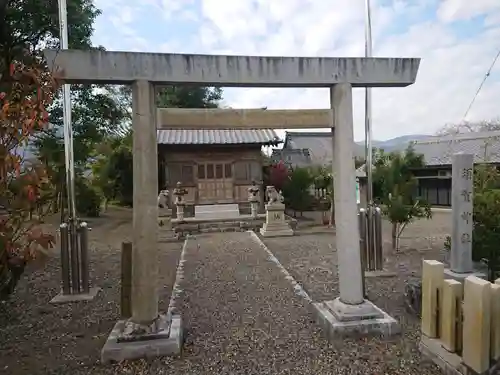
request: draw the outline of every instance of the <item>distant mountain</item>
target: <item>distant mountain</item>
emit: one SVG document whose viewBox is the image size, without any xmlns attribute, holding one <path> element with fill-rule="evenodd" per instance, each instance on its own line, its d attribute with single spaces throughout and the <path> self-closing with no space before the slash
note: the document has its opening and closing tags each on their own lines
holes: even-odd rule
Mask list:
<svg viewBox="0 0 500 375">
<path fill-rule="evenodd" d="M 402 151 L 407 148 L 408 144 L 412 141 L 416 141 L 428 138 L 430 137 L 430 135 L 417 134 L 413 135 L 406 135 L 383 141 L 374 140 L 372 143 L 373 147 L 377 148 L 381 148 L 387 152 L 398 151 Z M 364 152 L 364 144 L 365 146 L 364 140 L 360 142 L 356 142 L 357 148 L 363 152 Z"/>
</svg>

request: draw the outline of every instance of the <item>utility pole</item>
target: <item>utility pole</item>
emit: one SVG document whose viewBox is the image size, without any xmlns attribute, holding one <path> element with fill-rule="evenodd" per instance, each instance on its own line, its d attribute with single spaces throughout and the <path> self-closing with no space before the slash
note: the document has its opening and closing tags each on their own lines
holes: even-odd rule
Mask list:
<svg viewBox="0 0 500 375">
<path fill-rule="evenodd" d="M 60 228 L 61 265 L 62 287 L 61 293 L 52 299 L 50 303 L 62 303 L 94 299 L 100 288 L 90 288 L 89 271 L 88 231 L 90 230 L 86 222 L 79 222 L 77 217 L 75 197 L 75 180 L 71 108 L 70 85 L 65 83 L 62 87 L 63 101 L 63 131 L 65 158 L 65 167 L 68 214 L 66 218 L 62 217 Z M 68 38 L 67 7 L 66 0 L 58 0 L 60 36 L 60 50 L 68 49 Z M 60 209 L 64 210 L 64 206 Z"/>
<path fill-rule="evenodd" d="M 365 91 L 365 155 L 366 162 L 365 167 L 367 175 L 367 201 L 368 207 L 373 206 L 373 200 L 372 159 L 372 103 L 371 88 L 366 86 Z M 365 57 L 372 57 L 372 45 L 371 22 L 370 0 L 365 0 L 365 53 Z"/>
</svg>

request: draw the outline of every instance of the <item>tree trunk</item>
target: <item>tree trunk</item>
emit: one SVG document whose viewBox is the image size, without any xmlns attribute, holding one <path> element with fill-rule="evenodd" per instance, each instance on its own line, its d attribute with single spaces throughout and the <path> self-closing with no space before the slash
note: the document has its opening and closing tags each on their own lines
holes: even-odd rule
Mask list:
<svg viewBox="0 0 500 375">
<path fill-rule="evenodd" d="M 394 251 L 398 251 L 399 249 L 399 243 L 398 232 L 399 226 L 397 222 L 393 222 L 395 223 L 392 223 L 392 248 Z"/>
</svg>

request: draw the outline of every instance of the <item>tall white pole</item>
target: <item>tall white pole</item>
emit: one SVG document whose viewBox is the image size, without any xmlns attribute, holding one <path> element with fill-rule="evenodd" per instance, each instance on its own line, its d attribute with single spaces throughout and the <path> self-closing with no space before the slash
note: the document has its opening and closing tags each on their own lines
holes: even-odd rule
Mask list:
<svg viewBox="0 0 500 375">
<path fill-rule="evenodd" d="M 75 175 L 74 170 L 73 143 L 73 138 L 71 118 L 71 109 L 70 86 L 69 84 L 64 84 L 62 88 L 63 96 L 63 131 L 64 137 L 65 163 L 67 198 L 67 204 L 70 222 L 76 222 L 76 207 L 75 198 L 74 179 Z M 68 36 L 67 13 L 66 0 L 58 0 L 59 12 L 60 40 L 60 49 L 68 49 Z M 72 237 L 75 233 L 73 229 Z"/>
<path fill-rule="evenodd" d="M 367 87 L 365 90 L 365 146 L 366 158 L 367 188 L 367 203 L 369 207 L 373 205 L 373 191 L 372 168 L 372 126 L 371 122 L 372 112 L 372 103 L 371 88 Z M 370 0 L 365 0 L 365 12 L 366 10 L 365 19 L 365 57 L 372 57 L 372 45 L 371 22 Z"/>
</svg>

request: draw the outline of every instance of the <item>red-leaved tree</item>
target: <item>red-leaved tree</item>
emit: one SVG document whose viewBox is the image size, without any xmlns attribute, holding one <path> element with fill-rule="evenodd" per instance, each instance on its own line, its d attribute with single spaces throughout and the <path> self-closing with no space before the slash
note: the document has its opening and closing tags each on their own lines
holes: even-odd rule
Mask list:
<svg viewBox="0 0 500 375">
<path fill-rule="evenodd" d="M 52 101 L 56 90 L 56 84 L 51 74 L 45 68 L 41 60 L 31 57 L 25 62 L 15 62 L 0 72 L 0 270 L 0 298 L 5 297 L 12 292 L 27 262 L 43 255 L 44 251 L 53 246 L 53 235 L 43 231 L 41 225 L 42 209 L 36 220 L 31 217 L 32 207 L 43 207 L 43 197 L 48 185 L 44 170 L 41 165 L 24 160 L 23 153 L 32 137 L 45 128 L 48 123 L 48 115 L 46 109 Z"/>
<path fill-rule="evenodd" d="M 269 173 L 270 184 L 275 187 L 277 191 L 282 191 L 289 180 L 289 170 L 285 164 L 281 161 L 276 164 L 271 165 Z"/>
</svg>

